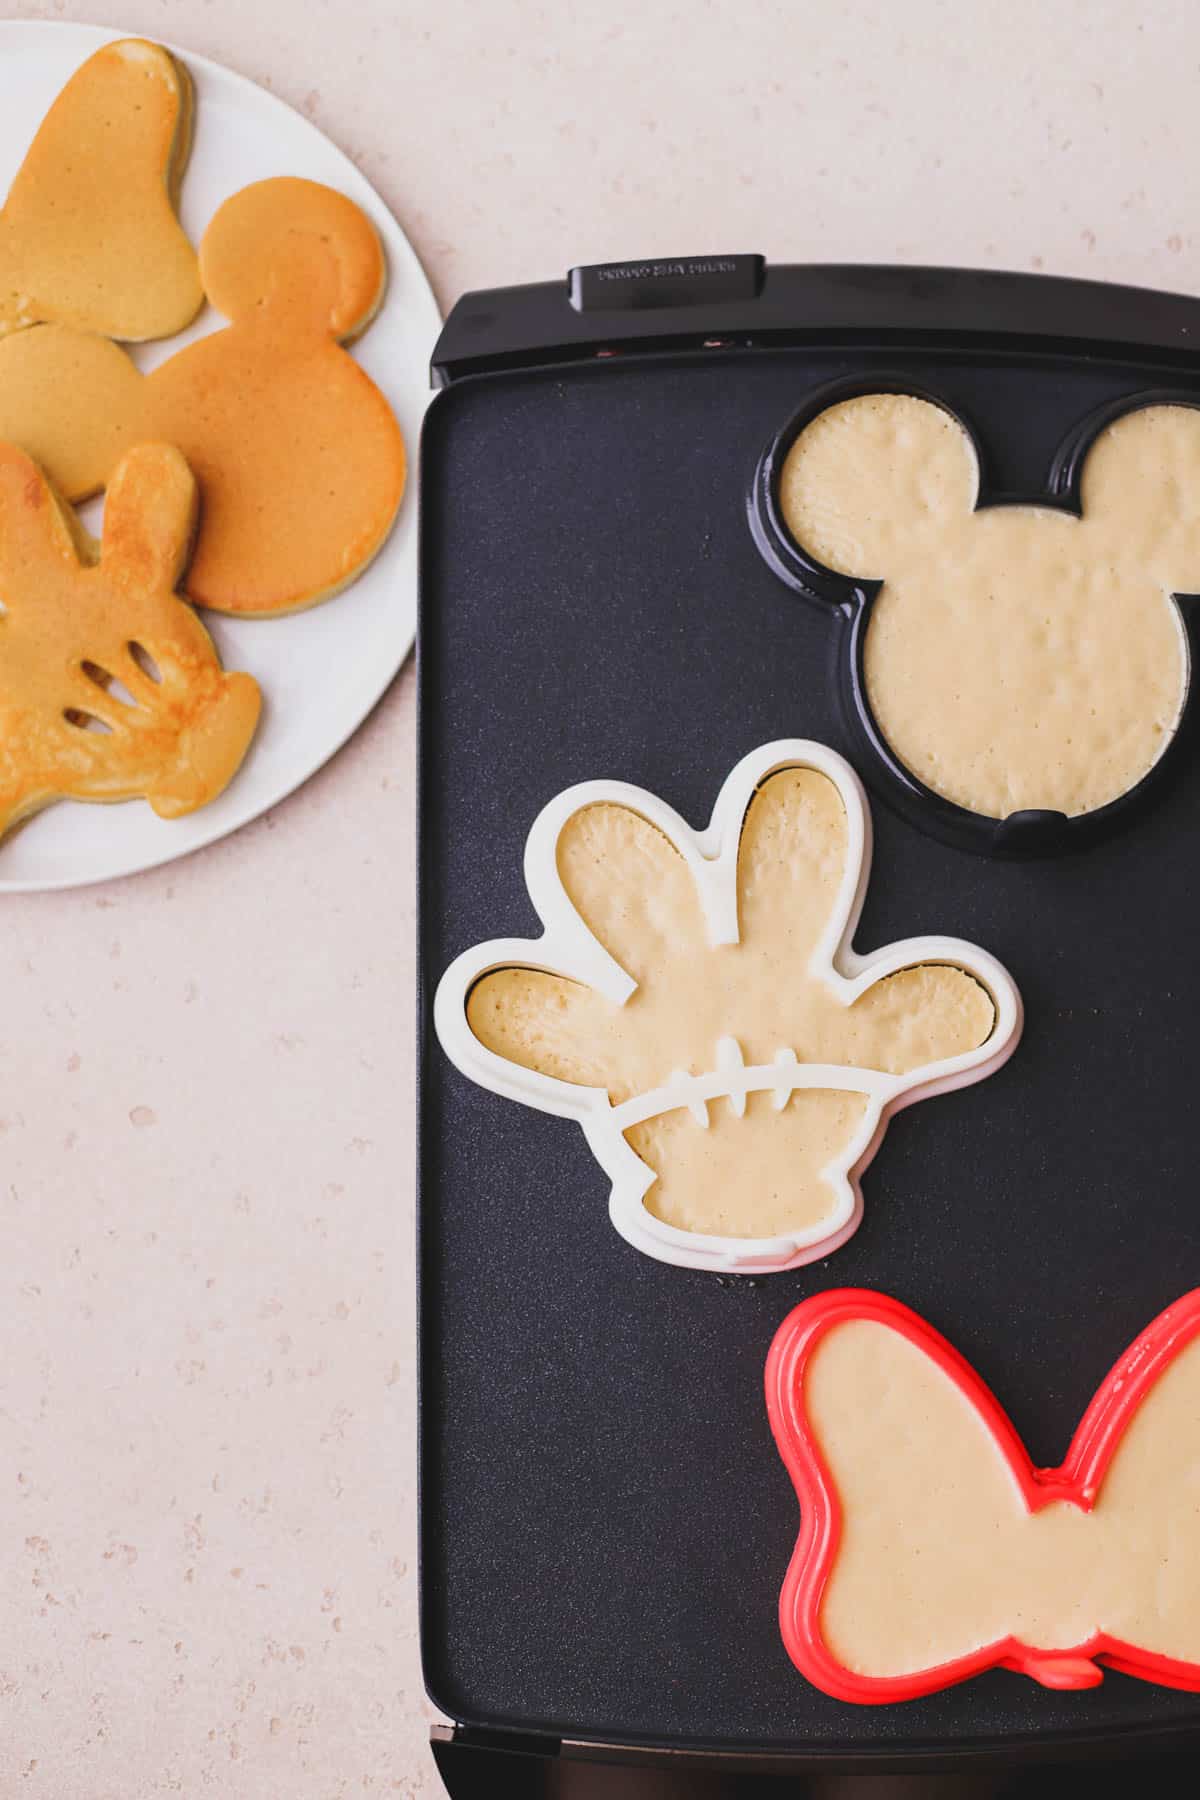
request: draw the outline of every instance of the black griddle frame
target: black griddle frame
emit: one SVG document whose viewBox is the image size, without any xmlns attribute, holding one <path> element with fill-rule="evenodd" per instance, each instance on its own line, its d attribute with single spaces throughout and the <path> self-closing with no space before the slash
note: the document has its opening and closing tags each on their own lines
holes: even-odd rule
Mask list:
<svg viewBox="0 0 1200 1800">
<path fill-rule="evenodd" d="M 576 268 L 562 281 L 464 295 L 450 314 L 433 353 L 430 379 L 438 389 L 488 375 L 668 353 L 868 343 L 873 350 L 968 352 L 974 348 L 1151 363 L 1159 370 L 1200 377 L 1200 298 L 1033 274 L 920 267 L 811 265 L 769 267 L 760 255 L 658 258 Z M 904 1792 L 938 1796 L 1031 1797 L 1105 1791 L 1106 1773 L 1121 1789 L 1152 1780 L 1156 1795 L 1192 1794 L 1200 1776 L 1200 1726 L 1168 1723 L 1141 1729 L 951 1746 L 905 1744 L 893 1752 L 822 1746 L 797 1754 L 608 1743 L 488 1727 L 477 1722 L 433 1727 L 431 1748 L 442 1779 L 455 1800 L 490 1800 L 502 1794 L 576 1800 L 744 1800 L 748 1796 L 862 1800 L 893 1795 L 895 1773 L 929 1780 Z M 427 1027 L 428 992 L 421 1002 L 422 1059 L 441 1054 Z M 844 1271 L 835 1265 L 827 1282 L 836 1286 Z"/>
</svg>

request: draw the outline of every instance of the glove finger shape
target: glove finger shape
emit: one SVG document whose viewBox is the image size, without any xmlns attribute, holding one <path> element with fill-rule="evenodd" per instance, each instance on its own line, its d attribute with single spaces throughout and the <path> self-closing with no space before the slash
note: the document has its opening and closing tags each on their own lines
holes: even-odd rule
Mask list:
<svg viewBox="0 0 1200 1800">
<path fill-rule="evenodd" d="M 653 795 L 620 784 L 590 783 L 557 796 L 532 827 L 525 858 L 526 884 L 545 929 L 541 940 L 494 940 L 462 954 L 441 979 L 435 1003 L 435 1028 L 450 1059 L 476 1082 L 510 1098 L 578 1120 L 612 1184 L 609 1213 L 621 1234 L 651 1255 L 690 1266 L 761 1270 L 792 1266 L 827 1254 L 854 1231 L 862 1213 L 859 1180 L 891 1113 L 915 1099 L 981 1078 L 1006 1060 L 1020 1035 L 1021 1005 L 1011 978 L 987 952 L 950 938 L 914 938 L 862 957 L 851 946 L 869 871 L 869 814 L 850 766 L 823 746 L 792 740 L 766 746 L 742 760 L 723 786 L 708 831 L 697 833 Z"/>
</svg>

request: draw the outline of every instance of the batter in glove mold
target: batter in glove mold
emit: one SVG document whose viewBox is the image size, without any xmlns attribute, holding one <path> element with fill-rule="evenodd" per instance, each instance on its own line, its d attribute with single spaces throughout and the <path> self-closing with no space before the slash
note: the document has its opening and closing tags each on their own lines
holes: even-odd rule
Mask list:
<svg viewBox="0 0 1200 1800">
<path fill-rule="evenodd" d="M 618 1229 L 640 1248 L 665 1260 L 707 1267 L 778 1269 L 825 1255 L 853 1232 L 861 1214 L 860 1174 L 876 1151 L 891 1112 L 925 1095 L 980 1079 L 1009 1055 L 1019 1031 L 1020 999 L 1002 967 L 976 946 L 945 938 L 915 938 L 862 957 L 850 947 L 869 868 L 869 818 L 861 788 L 846 762 L 821 746 L 792 741 L 762 747 L 739 763 L 722 788 L 709 830 L 698 835 L 650 793 L 613 783 L 590 783 L 557 797 L 533 827 L 526 854 L 526 882 L 547 931 L 541 941 L 497 940 L 463 954 L 442 979 L 434 1015 L 451 1058 L 477 1082 L 544 1110 L 576 1117 L 613 1182 L 609 1211 Z"/>
</svg>

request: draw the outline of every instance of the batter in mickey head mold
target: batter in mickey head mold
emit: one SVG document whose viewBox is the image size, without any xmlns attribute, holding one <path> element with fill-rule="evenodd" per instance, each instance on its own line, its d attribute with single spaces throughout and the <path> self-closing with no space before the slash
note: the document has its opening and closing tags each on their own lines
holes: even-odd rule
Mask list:
<svg viewBox="0 0 1200 1800">
<path fill-rule="evenodd" d="M 231 323 L 183 349 L 146 377 L 112 341 L 55 325 L 37 326 L 0 341 L 0 436 L 33 455 L 68 499 L 80 500 L 104 487 L 123 453 L 136 442 L 165 439 L 180 448 L 198 480 L 201 498 L 200 530 L 187 578 L 187 596 L 204 607 L 236 614 L 282 614 L 327 598 L 353 580 L 384 542 L 399 505 L 405 481 L 405 449 L 398 425 L 383 395 L 343 346 L 366 328 L 381 302 L 386 275 L 382 246 L 366 214 L 345 196 L 308 180 L 280 178 L 252 184 L 227 200 L 211 221 L 200 248 L 204 291 Z"/>
<path fill-rule="evenodd" d="M 845 400 L 824 410 L 798 434 L 781 468 L 778 503 L 784 524 L 803 553 L 823 569 L 874 585 L 862 649 L 866 697 L 876 725 L 895 755 L 928 789 L 970 811 L 996 820 L 1032 808 L 1075 817 L 1095 811 L 1128 792 L 1153 769 L 1177 730 L 1188 688 L 1188 643 L 1174 595 L 1200 589 L 1200 411 L 1185 405 L 1146 405 L 1105 426 L 1086 453 L 1080 484 L 1081 513 L 1028 504 L 978 506 L 979 468 L 969 436 L 948 409 L 902 393 L 872 393 Z"/>
</svg>

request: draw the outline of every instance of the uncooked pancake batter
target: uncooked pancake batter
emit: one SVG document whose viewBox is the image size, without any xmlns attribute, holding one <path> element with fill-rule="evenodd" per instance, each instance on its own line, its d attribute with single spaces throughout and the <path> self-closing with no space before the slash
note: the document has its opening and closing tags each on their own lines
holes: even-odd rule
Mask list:
<svg viewBox="0 0 1200 1800">
<path fill-rule="evenodd" d="M 466 1003 L 469 1027 L 488 1050 L 551 1077 L 605 1089 L 614 1105 L 661 1086 L 678 1070 L 696 1076 L 715 1067 L 718 1039 L 734 1037 L 747 1064 L 769 1063 L 783 1046 L 802 1061 L 902 1073 L 975 1049 L 987 1039 L 995 1020 L 994 1000 L 972 976 L 946 964 L 915 966 L 879 981 L 848 1007 L 808 967 L 837 895 L 847 854 L 847 818 L 834 782 L 812 768 L 779 771 L 761 786 L 745 814 L 738 864 L 739 943 L 710 946 L 698 896 L 684 858 L 657 828 L 627 807 L 606 803 L 585 808 L 568 819 L 557 844 L 559 877 L 582 919 L 639 986 L 623 1005 L 564 977 L 526 968 L 497 969 L 477 982 Z M 725 1099 L 709 1103 L 707 1130 L 682 1107 L 630 1128 L 626 1139 L 659 1176 L 643 1202 L 653 1215 L 685 1230 L 728 1236 L 767 1236 L 821 1221 L 834 1199 L 821 1171 L 853 1140 L 865 1103 L 860 1093 L 807 1090 L 794 1093 L 780 1113 L 767 1094 L 750 1095 L 742 1119 Z"/>
<path fill-rule="evenodd" d="M 1012 1635 L 1027 1647 L 1067 1650 L 1083 1645 L 1099 1630 L 1149 1651 L 1183 1660 L 1200 1660 L 1200 1338 L 1192 1341 L 1149 1391 L 1117 1447 L 1091 1514 L 1064 1500 L 1030 1513 L 1003 1457 L 970 1402 L 937 1364 L 900 1333 L 878 1321 L 852 1320 L 834 1326 L 814 1349 L 804 1382 L 805 1409 L 841 1505 L 841 1539 L 820 1610 L 824 1643 L 843 1666 L 864 1676 L 885 1677 L 925 1670 Z"/>
<path fill-rule="evenodd" d="M 948 411 L 910 396 L 877 393 L 848 400 L 824 411 L 797 437 L 782 470 L 780 507 L 800 547 L 827 569 L 884 583 L 872 606 L 864 643 L 866 691 L 876 721 L 895 754 L 928 788 L 971 811 L 997 818 L 1035 807 L 1079 816 L 1118 798 L 1148 774 L 1176 731 L 1188 681 L 1188 647 L 1173 593 L 1200 589 L 1200 410 L 1162 405 L 1128 414 L 1100 433 L 1081 473 L 1083 517 L 1032 505 L 976 507 L 979 469 L 968 436 Z"/>
</svg>

